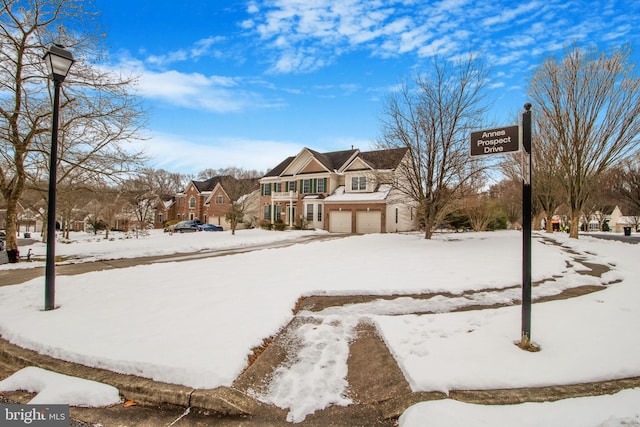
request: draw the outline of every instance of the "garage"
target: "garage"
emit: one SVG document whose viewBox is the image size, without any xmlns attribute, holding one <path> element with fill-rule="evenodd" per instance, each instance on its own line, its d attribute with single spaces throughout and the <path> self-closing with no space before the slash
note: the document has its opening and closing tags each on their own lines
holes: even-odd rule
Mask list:
<svg viewBox="0 0 640 427">
<path fill-rule="evenodd" d="M 360 212 L 356 212 L 356 232 L 365 234 L 368 233 L 381 233 L 381 211 L 362 211 Z"/>
<path fill-rule="evenodd" d="M 351 211 L 331 211 L 329 219 L 329 232 L 346 233 L 352 233 L 352 216 Z"/>
</svg>

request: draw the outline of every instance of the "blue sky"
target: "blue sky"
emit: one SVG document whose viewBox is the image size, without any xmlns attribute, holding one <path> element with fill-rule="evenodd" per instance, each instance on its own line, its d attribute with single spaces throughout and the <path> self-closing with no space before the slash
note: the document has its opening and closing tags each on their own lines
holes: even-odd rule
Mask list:
<svg viewBox="0 0 640 427">
<path fill-rule="evenodd" d="M 486 122 L 510 125 L 526 100 L 526 85 L 533 69 L 547 55 L 562 55 L 565 46 L 596 44 L 605 50 L 627 43 L 640 50 L 640 2 L 636 0 L 524 0 L 519 2 L 505 0 L 171 0 L 95 0 L 107 38 L 109 66 L 141 77 L 137 89 L 149 111 L 149 122 L 145 134 L 149 139 L 141 144 L 152 158 L 151 166 L 175 172 L 196 173 L 206 168 L 238 167 L 266 171 L 305 146 L 321 152 L 354 148 L 370 149 L 378 137 L 384 102 L 403 81 L 428 68 L 434 55 L 450 60 L 473 51 L 481 54 L 490 66 L 489 98 L 494 104 Z M 635 63 L 640 56 L 634 50 Z"/>
</svg>

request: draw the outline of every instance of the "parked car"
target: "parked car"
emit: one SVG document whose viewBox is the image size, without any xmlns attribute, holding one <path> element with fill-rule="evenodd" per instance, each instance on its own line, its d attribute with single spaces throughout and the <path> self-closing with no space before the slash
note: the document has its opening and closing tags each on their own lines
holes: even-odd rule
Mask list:
<svg viewBox="0 0 640 427">
<path fill-rule="evenodd" d="M 6 239 L 6 235 L 5 231 L 0 231 L 0 241 L 5 241 Z"/>
<path fill-rule="evenodd" d="M 197 226 L 198 231 L 223 231 L 223 227 L 218 225 L 212 224 L 202 224 Z"/>
<path fill-rule="evenodd" d="M 197 220 L 186 220 L 178 223 L 174 225 L 173 230 L 175 232 L 181 233 L 188 232 L 194 232 L 198 230 L 198 226 L 202 224 L 201 221 Z"/>
</svg>

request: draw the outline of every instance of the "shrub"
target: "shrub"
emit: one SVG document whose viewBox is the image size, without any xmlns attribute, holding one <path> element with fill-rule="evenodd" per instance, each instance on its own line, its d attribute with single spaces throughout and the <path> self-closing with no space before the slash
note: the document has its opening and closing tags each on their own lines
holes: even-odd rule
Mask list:
<svg viewBox="0 0 640 427">
<path fill-rule="evenodd" d="M 283 231 L 286 229 L 287 225 L 283 222 L 281 220 L 277 220 L 273 225 L 273 229 L 274 229 L 278 231 Z"/>
<path fill-rule="evenodd" d="M 268 221 L 262 221 L 260 224 L 260 228 L 267 230 L 271 230 L 272 228 L 272 224 Z"/>
</svg>

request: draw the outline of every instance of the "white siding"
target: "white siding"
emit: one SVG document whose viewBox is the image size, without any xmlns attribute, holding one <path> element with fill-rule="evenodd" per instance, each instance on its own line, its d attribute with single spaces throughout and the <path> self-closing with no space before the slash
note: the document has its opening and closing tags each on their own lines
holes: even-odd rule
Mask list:
<svg viewBox="0 0 640 427">
<path fill-rule="evenodd" d="M 417 220 L 416 218 L 417 212 L 416 208 L 409 204 L 402 204 L 399 203 L 387 206 L 386 225 L 386 232 L 391 233 L 398 232 L 413 231 L 417 229 Z"/>
</svg>

